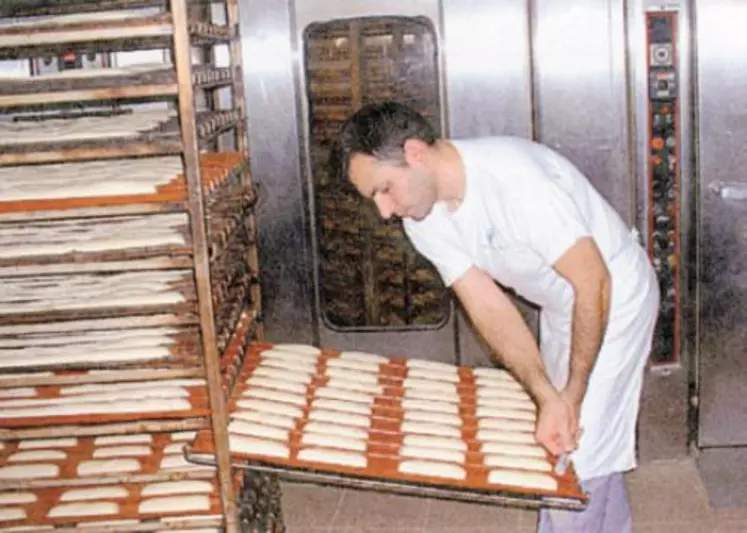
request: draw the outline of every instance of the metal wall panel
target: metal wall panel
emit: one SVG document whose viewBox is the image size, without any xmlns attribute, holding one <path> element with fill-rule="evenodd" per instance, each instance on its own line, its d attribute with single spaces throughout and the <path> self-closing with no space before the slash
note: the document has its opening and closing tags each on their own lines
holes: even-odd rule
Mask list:
<svg viewBox="0 0 747 533">
<path fill-rule="evenodd" d="M 299 173 L 298 119 L 294 78 L 294 51 L 292 47 L 292 16 L 288 0 L 242 0 L 240 9 L 249 140 L 253 178 L 260 186 L 261 201 L 258 213 L 260 262 L 262 269 L 262 283 L 266 336 L 269 340 L 280 341 L 310 342 L 314 341 L 311 274 L 312 270 L 308 250 L 307 204 Z"/>
<path fill-rule="evenodd" d="M 747 152 L 743 149 L 747 139 L 747 36 L 743 24 L 747 17 L 747 3 L 735 0 L 700 0 L 695 4 L 698 93 L 697 99 L 699 186 L 699 343 L 700 393 L 699 410 L 699 444 L 704 447 L 713 446 L 747 445 L 747 359 L 744 354 L 747 343 L 747 170 Z"/>
<path fill-rule="evenodd" d="M 625 48 L 625 8 L 623 0 L 573 0 L 562 2 L 551 0 L 534 0 L 533 20 L 536 109 L 538 140 L 564 154 L 585 173 L 600 192 L 632 226 L 635 219 L 635 193 L 632 177 Z"/>
</svg>

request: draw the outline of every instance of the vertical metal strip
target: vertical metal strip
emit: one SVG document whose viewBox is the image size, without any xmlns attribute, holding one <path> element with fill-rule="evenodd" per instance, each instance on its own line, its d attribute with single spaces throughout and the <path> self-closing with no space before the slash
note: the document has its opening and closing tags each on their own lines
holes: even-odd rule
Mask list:
<svg viewBox="0 0 747 533">
<path fill-rule="evenodd" d="M 526 0 L 527 45 L 528 49 L 528 76 L 530 116 L 530 129 L 531 139 L 535 141 L 539 141 L 541 137 L 541 120 L 539 91 L 537 75 L 537 67 L 535 30 L 537 22 L 535 0 Z"/>
<path fill-rule="evenodd" d="M 208 393 L 211 410 L 211 421 L 218 471 L 221 499 L 228 533 L 237 533 L 237 518 L 228 441 L 226 407 L 223 394 L 217 349 L 209 265 L 207 238 L 199 162 L 199 150 L 195 115 L 191 65 L 191 46 L 189 33 L 186 0 L 172 0 L 171 7 L 174 32 L 174 61 L 176 68 L 179 91 L 178 105 L 183 149 L 184 169 L 187 184 L 191 234 L 193 243 L 195 278 L 199 306 L 201 333 Z"/>
</svg>

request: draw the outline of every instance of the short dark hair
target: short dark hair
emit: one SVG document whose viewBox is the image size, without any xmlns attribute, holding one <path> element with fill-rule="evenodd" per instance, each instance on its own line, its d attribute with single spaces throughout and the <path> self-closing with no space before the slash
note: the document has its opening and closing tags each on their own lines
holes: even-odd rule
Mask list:
<svg viewBox="0 0 747 533">
<path fill-rule="evenodd" d="M 332 148 L 329 162 L 331 174 L 347 179 L 351 157 L 357 153 L 373 156 L 382 161 L 396 161 L 404 164 L 404 145 L 407 140 L 416 138 L 432 146 L 438 139 L 438 133 L 428 121 L 418 112 L 404 104 L 393 101 L 366 104 L 344 122 L 340 135 Z"/>
</svg>

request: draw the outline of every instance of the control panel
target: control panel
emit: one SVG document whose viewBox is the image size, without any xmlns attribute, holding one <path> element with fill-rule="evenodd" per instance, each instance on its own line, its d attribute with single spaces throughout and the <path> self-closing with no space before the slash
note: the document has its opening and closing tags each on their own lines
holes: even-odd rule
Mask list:
<svg viewBox="0 0 747 533">
<path fill-rule="evenodd" d="M 680 292 L 679 270 L 680 252 L 680 219 L 679 118 L 677 43 L 677 12 L 660 12 L 648 12 L 646 18 L 648 53 L 647 69 L 648 73 L 649 126 L 648 139 L 649 198 L 648 213 L 648 249 L 658 277 L 661 295 L 660 311 L 652 356 L 654 363 L 673 363 L 679 360 Z"/>
</svg>

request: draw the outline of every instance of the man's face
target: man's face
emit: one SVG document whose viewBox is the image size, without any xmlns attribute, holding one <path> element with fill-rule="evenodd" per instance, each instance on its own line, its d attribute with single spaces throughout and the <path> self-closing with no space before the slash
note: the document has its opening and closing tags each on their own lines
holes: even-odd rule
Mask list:
<svg viewBox="0 0 747 533">
<path fill-rule="evenodd" d="M 381 216 L 388 220 L 392 215 L 402 218 L 420 220 L 429 215 L 437 198 L 436 183 L 433 175 L 420 166 L 413 167 L 407 163 L 383 162 L 372 156 L 356 154 L 351 157 L 349 171 L 350 179 L 360 194 L 374 201 Z"/>
</svg>

